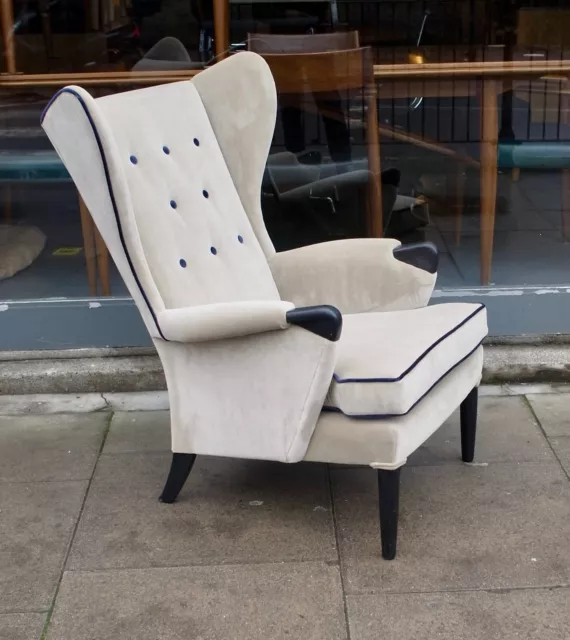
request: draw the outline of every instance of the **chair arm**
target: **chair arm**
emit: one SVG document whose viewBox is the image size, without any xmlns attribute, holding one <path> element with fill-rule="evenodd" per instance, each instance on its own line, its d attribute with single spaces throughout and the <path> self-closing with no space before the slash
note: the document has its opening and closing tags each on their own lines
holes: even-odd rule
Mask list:
<svg viewBox="0 0 570 640">
<path fill-rule="evenodd" d="M 269 262 L 282 299 L 292 300 L 296 307 L 330 304 L 338 308 L 341 313 L 357 313 L 369 311 L 387 311 L 419 308 L 428 304 L 436 279 L 437 251 L 433 245 L 426 243 L 402 247 L 398 241 L 390 239 L 349 239 L 318 244 L 275 254 Z"/>
<path fill-rule="evenodd" d="M 157 321 L 166 340 L 183 343 L 213 341 L 284 329 L 291 325 L 287 319 L 287 313 L 295 309 L 292 303 L 279 300 L 269 300 L 265 301 L 244 301 L 213 304 L 165 310 L 158 314 Z"/>
<path fill-rule="evenodd" d="M 323 305 L 319 306 L 314 306 L 297 308 L 287 312 L 286 319 L 290 324 L 299 326 L 311 332 L 332 342 L 339 341 L 342 330 L 342 315 L 338 309 L 329 305 Z"/>
</svg>

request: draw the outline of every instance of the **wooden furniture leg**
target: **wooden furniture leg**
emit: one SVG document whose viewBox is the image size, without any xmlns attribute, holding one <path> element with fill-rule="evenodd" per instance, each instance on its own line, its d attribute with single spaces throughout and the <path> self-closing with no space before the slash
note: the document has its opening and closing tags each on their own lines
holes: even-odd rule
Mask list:
<svg viewBox="0 0 570 640">
<path fill-rule="evenodd" d="M 484 78 L 482 82 L 481 115 L 481 177 L 480 182 L 481 204 L 480 232 L 481 250 L 481 285 L 489 284 L 491 277 L 496 202 L 497 180 L 498 126 L 497 94 L 498 86 L 497 80 Z"/>
<path fill-rule="evenodd" d="M 4 72 L 11 74 L 16 73 L 16 53 L 14 35 L 14 20 L 12 0 L 0 0 L 0 19 L 2 36 L 4 60 Z"/>
<path fill-rule="evenodd" d="M 87 274 L 89 286 L 89 292 L 91 296 L 97 296 L 97 269 L 95 243 L 95 227 L 90 214 L 81 196 L 78 194 L 82 230 L 86 263 Z"/>
<path fill-rule="evenodd" d="M 109 253 L 105 243 L 97 228 L 94 229 L 97 259 L 98 273 L 101 286 L 101 296 L 111 296 L 109 261 Z"/>
<path fill-rule="evenodd" d="M 570 169 L 565 169 L 562 171 L 561 200 L 561 222 L 562 234 L 564 241 L 570 240 L 570 226 L 569 222 L 570 212 Z"/>
<path fill-rule="evenodd" d="M 370 237 L 379 238 L 383 236 L 382 186 L 381 181 L 381 167 L 379 133 L 377 111 L 377 97 L 375 85 L 371 82 L 372 86 L 366 88 L 367 94 L 367 106 L 366 111 L 367 125 L 366 136 L 367 140 L 368 162 L 368 167 L 371 174 L 368 203 L 369 211 L 369 233 Z"/>
<path fill-rule="evenodd" d="M 458 162 L 457 169 L 455 191 L 455 242 L 456 246 L 460 245 L 462 229 L 462 218 L 463 212 L 466 177 L 465 172 L 465 166 Z"/>
<path fill-rule="evenodd" d="M 228 55 L 229 41 L 229 0 L 213 0 L 214 41 L 216 61 L 220 61 Z"/>
<path fill-rule="evenodd" d="M 513 167 L 511 176 L 512 178 L 512 182 L 516 183 L 517 182 L 519 181 L 520 175 L 520 168 L 514 168 Z"/>
</svg>

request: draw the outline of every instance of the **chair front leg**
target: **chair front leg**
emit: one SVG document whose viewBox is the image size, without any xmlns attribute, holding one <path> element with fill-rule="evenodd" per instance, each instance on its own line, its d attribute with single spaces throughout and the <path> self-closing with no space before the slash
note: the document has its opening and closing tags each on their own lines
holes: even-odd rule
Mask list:
<svg viewBox="0 0 570 640">
<path fill-rule="evenodd" d="M 476 435 L 478 404 L 478 387 L 475 387 L 469 394 L 460 406 L 461 442 L 462 456 L 462 460 L 468 463 L 472 462 L 474 458 Z"/>
<path fill-rule="evenodd" d="M 394 559 L 396 554 L 397 541 L 399 506 L 400 468 L 393 470 L 388 470 L 378 469 L 378 476 L 379 502 L 382 557 L 386 560 L 390 560 Z"/>
<path fill-rule="evenodd" d="M 171 468 L 164 488 L 159 500 L 165 503 L 173 503 L 183 487 L 188 477 L 196 459 L 196 454 L 173 453 Z"/>
</svg>

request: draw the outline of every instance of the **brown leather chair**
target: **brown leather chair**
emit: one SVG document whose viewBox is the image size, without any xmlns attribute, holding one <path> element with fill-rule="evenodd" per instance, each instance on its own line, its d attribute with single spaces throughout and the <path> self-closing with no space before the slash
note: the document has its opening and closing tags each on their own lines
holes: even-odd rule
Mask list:
<svg viewBox="0 0 570 640">
<path fill-rule="evenodd" d="M 336 100 L 348 99 L 355 93 L 360 101 L 364 96 L 365 131 L 368 162 L 364 182 L 360 172 L 352 172 L 355 176 L 355 189 L 362 191 L 363 183 L 367 201 L 366 214 L 359 224 L 352 226 L 353 235 L 369 235 L 380 238 L 383 233 L 383 205 L 375 86 L 370 49 L 364 48 L 314 53 L 263 54 L 273 74 L 279 96 L 288 104 L 291 98 L 300 110 L 307 113 L 315 112 L 326 115 L 329 120 L 347 127 L 347 121 L 341 110 L 336 108 Z M 332 176 L 324 180 L 314 180 L 305 186 L 300 196 L 314 196 L 318 199 L 334 202 L 339 186 L 335 187 L 335 181 L 339 181 L 340 176 Z M 351 172 L 342 176 L 342 185 L 345 189 L 350 181 Z M 388 216 L 395 199 L 395 193 L 389 205 Z M 350 215 L 356 215 L 355 207 L 350 207 Z M 286 194 L 280 193 L 281 197 L 287 199 Z M 327 107 L 329 100 L 333 107 Z M 337 213 L 331 206 L 331 213 Z M 272 169 L 270 162 L 267 170 Z"/>
</svg>

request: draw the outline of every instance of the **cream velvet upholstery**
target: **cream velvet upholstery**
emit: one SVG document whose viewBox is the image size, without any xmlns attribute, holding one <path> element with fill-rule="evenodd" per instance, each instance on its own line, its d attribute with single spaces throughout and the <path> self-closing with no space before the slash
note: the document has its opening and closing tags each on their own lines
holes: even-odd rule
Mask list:
<svg viewBox="0 0 570 640">
<path fill-rule="evenodd" d="M 393 258 L 396 240 L 343 240 L 277 254 L 265 229 L 260 204 L 261 183 L 275 124 L 276 99 L 274 82 L 265 61 L 254 53 L 240 53 L 200 74 L 192 81 L 147 88 L 96 99 L 77 86 L 59 91 L 44 113 L 43 127 L 74 180 L 105 241 L 155 343 L 165 371 L 169 391 L 173 452 L 255 458 L 293 462 L 305 459 L 369 464 L 393 470 L 441 424 L 481 379 L 482 357 L 479 345 L 486 332 L 485 311 L 474 305 L 442 305 L 426 308 L 436 276 Z M 301 306 L 333 304 L 346 314 L 340 343 L 290 322 L 290 314 Z"/>
<path fill-rule="evenodd" d="M 353 417 L 396 416 L 405 415 L 419 402 L 422 397 L 461 362 L 477 350 L 488 332 L 485 309 L 482 305 L 453 303 L 432 306 L 421 309 L 374 314 L 345 315 L 342 335 L 337 347 L 337 357 L 334 376 L 325 405 Z"/>
<path fill-rule="evenodd" d="M 430 437 L 449 417 L 471 390 L 480 384 L 483 361 L 483 350 L 480 346 L 469 358 L 460 364 L 447 376 L 407 414 L 399 417 L 368 419 L 349 419 L 341 413 L 324 411 L 321 415 L 305 456 L 304 460 L 349 464 L 368 465 L 378 469 L 397 469 L 405 464 L 408 456 Z"/>
<path fill-rule="evenodd" d="M 435 284 L 436 275 L 396 260 L 393 254 L 394 249 L 400 245 L 400 241 L 389 239 L 348 239 L 313 245 L 275 254 L 270 260 L 271 269 L 282 298 L 293 301 L 297 306 L 309 305 L 332 304 L 343 313 L 355 314 L 370 311 L 391 311 L 423 307 L 428 303 Z"/>
<path fill-rule="evenodd" d="M 285 314 L 295 306 L 291 303 L 280 301 L 248 301 L 242 302 L 222 303 L 172 309 L 168 309 L 159 313 L 158 320 L 165 338 L 170 341 L 181 342 L 198 342 L 244 336 L 279 329 L 286 329 L 288 324 Z"/>
<path fill-rule="evenodd" d="M 304 456 L 323 405 L 325 395 L 330 383 L 336 355 L 335 345 L 299 327 L 292 327 L 284 331 L 272 331 L 241 338 L 185 344 L 157 340 L 157 348 L 163 364 L 169 389 L 173 451 L 236 457 L 296 462 Z"/>
<path fill-rule="evenodd" d="M 262 180 L 275 126 L 277 107 L 277 99 L 275 85 L 267 64 L 259 55 L 243 52 L 226 59 L 223 65 L 216 65 L 197 75 L 192 81 L 200 96 L 242 204 L 267 258 L 274 254 L 275 250 L 266 229 L 261 210 L 260 194 Z"/>
<path fill-rule="evenodd" d="M 278 264 L 284 259 L 290 267 L 303 259 L 302 253 L 314 251 L 323 255 L 328 251 L 335 252 L 338 248 L 330 243 L 302 249 L 297 255 L 276 254 L 263 220 L 260 198 L 261 185 L 275 125 L 277 105 L 275 86 L 268 67 L 261 57 L 244 51 L 197 75 L 193 81 L 200 95 L 237 191 L 256 235 L 271 266 L 281 297 L 287 300 L 286 288 Z M 375 239 L 368 243 L 366 258 L 359 254 L 355 244 L 351 256 L 339 252 L 324 265 L 325 258 L 316 257 L 312 268 L 319 269 L 316 263 L 321 260 L 320 277 L 313 284 L 307 275 L 309 285 L 295 291 L 295 299 L 298 305 L 313 304 L 312 299 L 318 299 L 321 286 L 328 297 L 326 304 L 339 304 L 341 312 L 356 313 L 367 310 L 388 310 L 414 308 L 427 304 L 436 280 L 436 275 L 397 262 L 392 256 L 395 240 Z M 272 164 L 290 164 L 290 153 L 272 154 Z M 296 285 L 303 276 L 303 267 L 290 275 Z M 346 296 L 347 285 L 355 291 Z M 311 171 L 310 165 L 303 165 L 303 171 Z M 346 264 L 337 264 L 345 258 L 350 261 Z M 272 166 L 273 171 L 279 171 L 278 166 Z M 338 278 L 345 269 L 345 276 Z M 376 272 L 380 268 L 382 276 Z M 347 282 L 349 276 L 355 278 Z"/>
<path fill-rule="evenodd" d="M 163 360 L 172 407 L 172 436 L 174 451 L 189 442 L 197 453 L 254 457 L 286 461 L 300 460 L 305 452 L 333 376 L 335 343 L 286 323 L 285 312 L 294 306 L 281 301 L 265 255 L 242 204 L 248 195 L 247 172 L 236 180 L 243 188 L 239 193 L 195 83 L 185 82 L 129 92 L 96 100 L 78 86 L 60 91 L 46 110 L 42 124 L 74 180 L 105 241 L 139 309 Z M 265 63 L 253 54 L 243 54 L 244 70 L 252 74 L 265 69 Z M 266 156 L 272 130 L 266 127 L 266 141 L 257 126 L 247 132 L 260 142 Z M 236 132 L 253 125 L 247 112 L 231 129 L 235 144 L 240 139 Z M 243 162 L 248 148 L 255 148 L 248 139 Z M 238 449 L 228 445 L 240 441 Z"/>
</svg>

